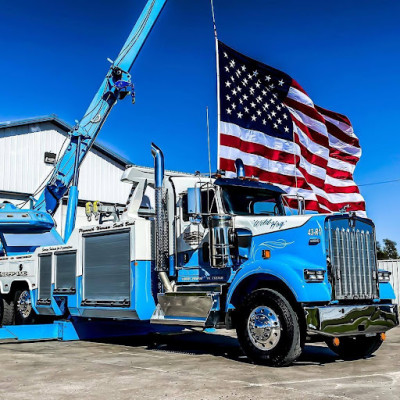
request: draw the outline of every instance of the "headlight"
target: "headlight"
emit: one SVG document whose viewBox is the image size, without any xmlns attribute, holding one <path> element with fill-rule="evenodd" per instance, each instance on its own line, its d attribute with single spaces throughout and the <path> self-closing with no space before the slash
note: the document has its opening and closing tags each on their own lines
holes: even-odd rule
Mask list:
<svg viewBox="0 0 400 400">
<path fill-rule="evenodd" d="M 319 270 L 305 269 L 304 272 L 304 277 L 307 282 L 322 282 L 324 279 L 325 274 L 325 270 Z"/>
<path fill-rule="evenodd" d="M 385 271 L 381 270 L 379 271 L 378 272 L 378 276 L 379 282 L 383 283 L 386 282 L 390 282 L 390 278 L 391 272 L 389 271 Z"/>
</svg>

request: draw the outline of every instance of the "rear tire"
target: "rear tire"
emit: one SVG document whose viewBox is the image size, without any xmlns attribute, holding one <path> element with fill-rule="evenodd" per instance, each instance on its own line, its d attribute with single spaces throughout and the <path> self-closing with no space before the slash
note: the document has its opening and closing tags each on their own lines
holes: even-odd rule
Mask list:
<svg viewBox="0 0 400 400">
<path fill-rule="evenodd" d="M 15 321 L 14 304 L 15 303 L 11 300 L 5 299 L 7 298 L 0 294 L 0 325 L 14 325 Z"/>
<path fill-rule="evenodd" d="M 339 346 L 335 346 L 332 340 L 326 340 L 326 343 L 330 350 L 337 354 L 341 358 L 345 360 L 354 360 L 367 357 L 371 355 L 379 349 L 383 342 L 379 334 L 375 336 L 367 337 L 366 336 L 346 337 L 340 338 Z"/>
<path fill-rule="evenodd" d="M 18 289 L 15 293 L 14 300 L 15 324 L 17 325 L 32 324 L 33 320 L 35 314 L 31 302 L 31 298 L 29 289 Z"/>
<path fill-rule="evenodd" d="M 255 363 L 277 367 L 289 365 L 299 357 L 302 351 L 301 342 L 301 334 L 299 325 L 296 314 L 287 300 L 279 293 L 270 289 L 260 289 L 251 293 L 245 298 L 243 303 L 238 310 L 237 333 L 239 342 L 244 352 Z"/>
</svg>

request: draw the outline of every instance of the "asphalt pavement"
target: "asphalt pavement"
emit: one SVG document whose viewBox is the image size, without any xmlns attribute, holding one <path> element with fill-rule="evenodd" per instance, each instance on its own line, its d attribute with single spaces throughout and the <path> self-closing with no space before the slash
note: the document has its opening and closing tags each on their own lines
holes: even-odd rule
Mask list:
<svg viewBox="0 0 400 400">
<path fill-rule="evenodd" d="M 0 344 L 0 399 L 50 400 L 66 399 L 70 400 L 167 399 L 185 400 L 200 399 L 208 400 L 237 399 L 288 399 L 292 400 L 325 399 L 371 399 L 400 400 L 400 327 L 388 332 L 386 341 L 373 357 L 355 361 L 342 361 L 322 343 L 307 345 L 301 358 L 291 366 L 283 368 L 273 368 L 254 365 L 243 355 L 233 334 L 224 330 L 213 333 L 188 333 L 150 341 L 146 338 L 133 338 L 99 342 L 37 342 Z"/>
</svg>

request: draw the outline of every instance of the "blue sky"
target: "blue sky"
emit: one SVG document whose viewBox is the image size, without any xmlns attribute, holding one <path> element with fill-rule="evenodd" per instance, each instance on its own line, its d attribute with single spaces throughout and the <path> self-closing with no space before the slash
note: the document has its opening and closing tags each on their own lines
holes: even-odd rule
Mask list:
<svg viewBox="0 0 400 400">
<path fill-rule="evenodd" d="M 363 148 L 363 154 L 355 173 L 356 183 L 363 184 L 400 178 L 400 138 L 398 126 L 400 77 L 399 70 L 400 2 L 384 0 L 323 1 L 234 0 L 215 0 L 216 17 L 220 39 L 239 51 L 288 73 L 303 86 L 315 103 L 344 114 L 350 118 Z M 82 116 L 108 69 L 107 57 L 115 58 L 145 4 L 144 0 L 121 0 L 117 3 L 103 0 L 22 1 L 3 2 L 0 18 L 1 62 L 0 120 L 4 121 L 53 113 L 72 124 Z M 154 141 L 165 151 L 167 168 L 187 171 L 208 170 L 205 108 L 209 105 L 212 143 L 212 166 L 216 167 L 216 87 L 214 45 L 209 0 L 169 0 L 162 14 L 131 71 L 136 88 L 136 103 L 134 107 L 127 98 L 115 107 L 100 134 L 99 141 L 137 164 L 151 165 L 150 142 Z M 399 215 L 400 181 L 395 183 L 360 187 L 367 203 L 367 213 L 376 222 L 378 239 L 388 237 L 397 241 L 400 248 L 400 219 Z"/>
</svg>

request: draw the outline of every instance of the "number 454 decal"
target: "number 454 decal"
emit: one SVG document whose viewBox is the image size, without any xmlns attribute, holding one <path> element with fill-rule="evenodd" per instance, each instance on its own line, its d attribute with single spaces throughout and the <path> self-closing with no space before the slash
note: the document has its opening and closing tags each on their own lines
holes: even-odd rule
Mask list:
<svg viewBox="0 0 400 400">
<path fill-rule="evenodd" d="M 310 228 L 308 231 L 308 235 L 313 236 L 317 236 L 321 235 L 322 229 L 320 228 Z"/>
</svg>

